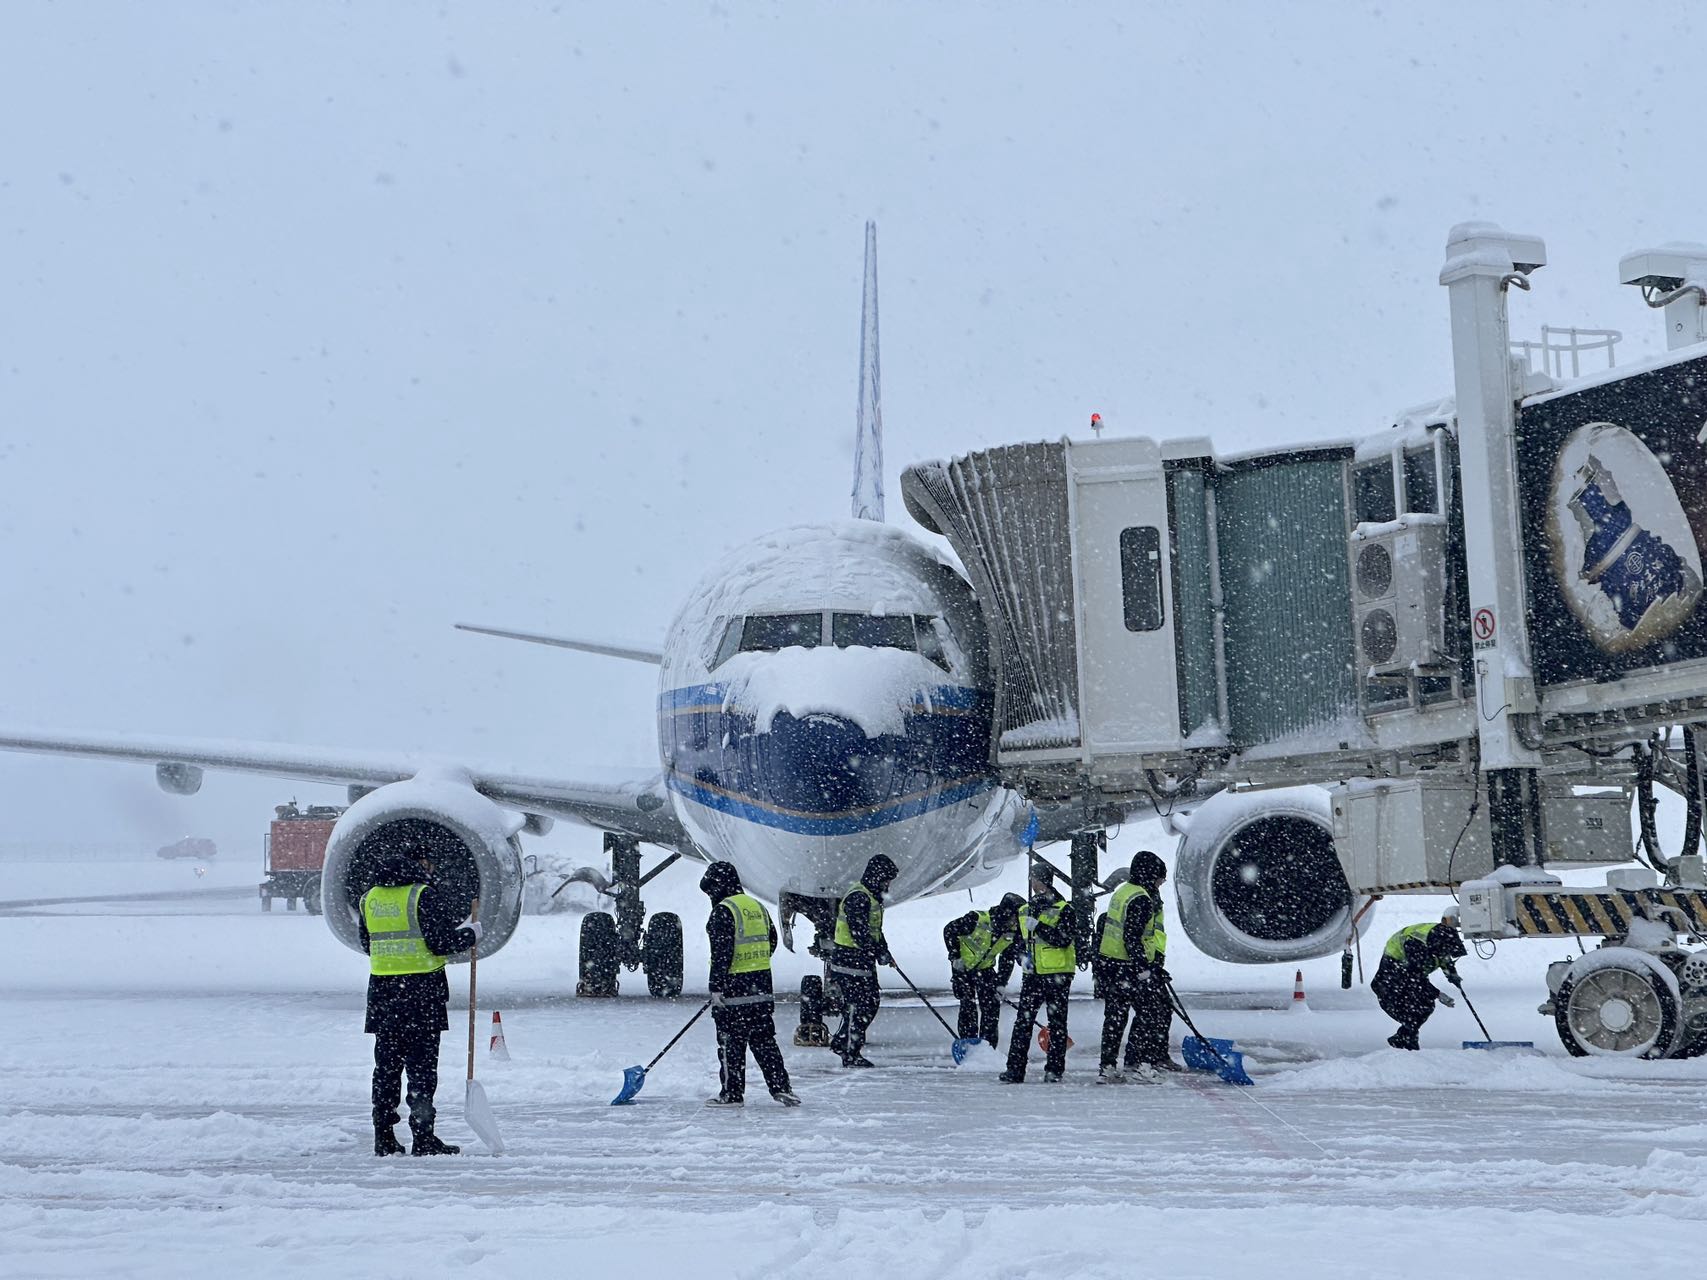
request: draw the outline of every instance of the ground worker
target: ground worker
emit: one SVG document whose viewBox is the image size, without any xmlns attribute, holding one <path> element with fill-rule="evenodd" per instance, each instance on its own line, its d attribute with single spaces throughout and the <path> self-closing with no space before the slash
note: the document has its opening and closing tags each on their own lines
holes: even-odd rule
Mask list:
<svg viewBox="0 0 1707 1280">
<path fill-rule="evenodd" d="M 1134 854 L 1128 870 L 1128 879 L 1115 889 L 1098 936 L 1104 1018 L 1100 1050 L 1099 1082 L 1118 1083 L 1126 1078 L 1116 1064 L 1125 1037 L 1124 1069 L 1150 1082 L 1158 1078 L 1158 1072 L 1183 1070 L 1168 1057 L 1168 1037 L 1172 1014 L 1165 960 L 1166 943 L 1160 887 L 1167 877 L 1166 866 L 1155 853 L 1145 850 Z M 1130 1034 L 1126 1033 L 1129 1013 L 1131 1018 Z"/>
<path fill-rule="evenodd" d="M 449 888 L 432 883 L 432 850 L 443 835 L 437 825 L 407 818 L 387 825 L 365 842 L 361 851 L 376 858 L 374 884 L 360 900 L 360 944 L 370 958 L 365 1031 L 375 1036 L 372 1106 L 376 1156 L 400 1155 L 405 1151 L 394 1132 L 405 1070 L 407 1077 L 412 1156 L 458 1154 L 459 1147 L 442 1142 L 433 1132 L 440 1035 L 448 1029 L 448 983 L 444 972 L 447 956 L 468 951 L 479 943 L 481 925 L 471 918 L 457 925 L 457 917 L 468 913 L 469 902 L 458 902 Z"/>
<path fill-rule="evenodd" d="M 950 961 L 952 992 L 959 1002 L 957 1033 L 960 1038 L 976 1037 L 994 1049 L 998 1044 L 1002 991 L 1009 979 L 1016 959 L 1011 945 L 1017 937 L 1018 910 L 1025 902 L 1018 894 L 1008 893 L 989 911 L 970 911 L 944 925 L 943 937 Z"/>
<path fill-rule="evenodd" d="M 998 1077 L 1003 1084 L 1024 1082 L 1032 1030 L 1040 1010 L 1046 1010 L 1049 1035 L 1044 1080 L 1051 1083 L 1062 1079 L 1068 1042 L 1068 999 L 1077 962 L 1075 940 L 1077 929 L 1076 913 L 1069 903 L 1055 892 L 1051 870 L 1035 863 L 1029 879 L 1030 899 L 1018 910 L 1020 958 L 1023 974 L 1016 1019 L 1011 1035 L 1006 1069 Z"/>
<path fill-rule="evenodd" d="M 841 1025 L 831 1040 L 831 1048 L 840 1054 L 844 1068 L 868 1068 L 875 1065 L 863 1056 L 863 1048 L 868 1028 L 878 1012 L 880 997 L 875 969 L 878 964 L 893 964 L 882 930 L 884 896 L 899 873 L 896 863 L 882 853 L 870 858 L 861 879 L 838 904 L 830 969 L 844 1000 Z"/>
<path fill-rule="evenodd" d="M 725 860 L 711 863 L 698 885 L 713 903 L 706 927 L 710 949 L 709 992 L 719 1049 L 720 1089 L 705 1105 L 716 1107 L 744 1106 L 746 1055 L 750 1048 L 773 1099 L 787 1107 L 800 1106 L 800 1100 L 792 1091 L 783 1056 L 776 1038 L 771 960 L 777 945 L 777 929 L 764 905 L 744 891 L 736 868 Z"/>
<path fill-rule="evenodd" d="M 1399 930 L 1388 940 L 1371 987 L 1383 1011 L 1401 1023 L 1398 1029 L 1387 1041 L 1393 1048 L 1419 1050 L 1418 1031 L 1432 1014 L 1436 1003 L 1454 1008 L 1456 1001 L 1428 980 L 1437 966 L 1454 986 L 1463 986 L 1453 962 L 1467 953 L 1451 911 L 1438 922 L 1411 925 Z"/>
</svg>

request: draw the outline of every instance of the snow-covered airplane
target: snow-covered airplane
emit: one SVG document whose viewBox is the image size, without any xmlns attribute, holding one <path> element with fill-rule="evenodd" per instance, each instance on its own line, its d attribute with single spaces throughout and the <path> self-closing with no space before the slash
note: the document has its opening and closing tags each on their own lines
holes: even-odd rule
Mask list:
<svg viewBox="0 0 1707 1280">
<path fill-rule="evenodd" d="M 681 987 L 680 921 L 665 913 L 644 922 L 638 850 L 641 841 L 696 859 L 731 861 L 751 891 L 781 904 L 786 925 L 798 911 L 826 938 L 836 903 L 875 853 L 887 853 L 901 867 L 891 902 L 982 882 L 1023 851 L 1038 829 L 1035 811 L 1000 783 L 991 765 L 991 692 L 983 621 L 969 586 L 945 558 L 883 519 L 875 228 L 867 224 L 858 446 L 851 521 L 782 529 L 734 550 L 707 574 L 674 619 L 660 648 L 471 626 L 466 629 L 659 664 L 658 769 L 565 780 L 396 755 L 254 743 L 0 729 L 0 749 L 153 762 L 163 789 L 193 794 L 208 768 L 348 785 L 355 800 L 332 832 L 321 886 L 326 921 L 341 942 L 358 945 L 353 903 L 368 888 L 375 853 L 393 823 L 429 823 L 441 845 L 439 872 L 479 899 L 486 955 L 505 944 L 519 921 L 524 874 L 517 835 L 563 816 L 604 830 L 614 875 L 585 875 L 616 900 L 615 917 L 597 912 L 582 925 L 583 991 L 614 993 L 618 963 L 645 966 L 652 991 L 672 995 Z"/>
</svg>

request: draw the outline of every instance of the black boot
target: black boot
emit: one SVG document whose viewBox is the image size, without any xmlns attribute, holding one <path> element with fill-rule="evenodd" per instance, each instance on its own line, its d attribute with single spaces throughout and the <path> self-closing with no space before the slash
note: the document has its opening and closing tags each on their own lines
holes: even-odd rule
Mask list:
<svg viewBox="0 0 1707 1280">
<path fill-rule="evenodd" d="M 460 1153 L 460 1147 L 442 1142 L 431 1130 L 414 1132 L 411 1152 L 412 1156 L 445 1155 L 455 1155 Z"/>
<path fill-rule="evenodd" d="M 392 1127 L 376 1125 L 374 1131 L 374 1154 L 381 1157 L 406 1154 L 406 1149 L 398 1140 Z"/>
</svg>

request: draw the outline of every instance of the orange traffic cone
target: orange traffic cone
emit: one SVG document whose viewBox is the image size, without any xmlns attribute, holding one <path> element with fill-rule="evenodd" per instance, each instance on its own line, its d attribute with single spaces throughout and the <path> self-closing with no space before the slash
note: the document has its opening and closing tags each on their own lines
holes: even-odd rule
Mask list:
<svg viewBox="0 0 1707 1280">
<path fill-rule="evenodd" d="M 507 1061 L 511 1059 L 506 1044 L 499 1011 L 494 1010 L 492 1016 L 492 1032 L 489 1045 L 489 1055 L 497 1059 Z"/>
<path fill-rule="evenodd" d="M 1287 1009 L 1291 1012 L 1308 1012 L 1308 1007 L 1305 994 L 1301 969 L 1296 969 L 1295 974 L 1295 981 L 1292 999 Z"/>
</svg>

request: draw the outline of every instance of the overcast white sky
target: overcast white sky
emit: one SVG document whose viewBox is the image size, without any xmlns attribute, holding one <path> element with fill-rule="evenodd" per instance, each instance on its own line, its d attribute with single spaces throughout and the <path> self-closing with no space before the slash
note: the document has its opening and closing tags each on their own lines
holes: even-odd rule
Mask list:
<svg viewBox="0 0 1707 1280">
<path fill-rule="evenodd" d="M 1514 305 L 1514 332 L 1567 323 L 1624 328 L 1627 359 L 1663 345 L 1657 319 L 1614 279 L 1620 254 L 1661 240 L 1707 238 L 1695 72 L 1707 50 L 1688 5 L 1016 5 L 232 4 L 14 4 L 0 22 L 0 651 L 3 721 L 444 751 L 541 768 L 654 763 L 653 669 L 454 633 L 455 620 L 657 638 L 699 571 L 724 548 L 775 525 L 846 515 L 855 403 L 862 221 L 879 220 L 890 518 L 902 523 L 897 476 L 907 461 L 1081 429 L 1093 408 L 1129 432 L 1212 435 L 1223 451 L 1378 429 L 1397 409 L 1451 392 L 1445 291 L 1435 283 L 1449 226 L 1476 217 L 1546 236 L 1553 262 Z M 145 768 L 0 756 L 0 842 L 218 837 L 230 852 L 254 856 L 271 804 L 312 787 L 213 776 L 194 801 L 164 797 Z"/>
</svg>

